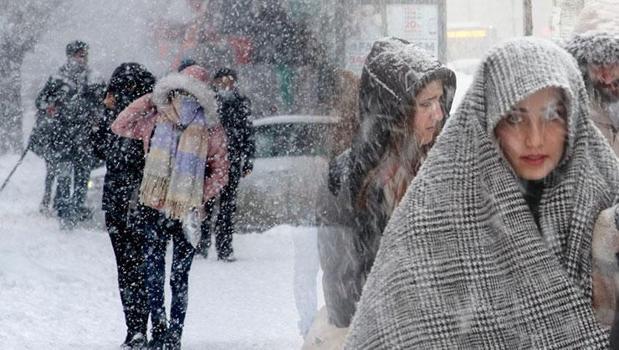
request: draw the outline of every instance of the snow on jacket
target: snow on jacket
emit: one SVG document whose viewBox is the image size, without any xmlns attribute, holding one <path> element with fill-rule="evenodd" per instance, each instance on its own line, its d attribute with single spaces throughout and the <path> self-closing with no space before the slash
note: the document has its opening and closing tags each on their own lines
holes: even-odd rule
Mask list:
<svg viewBox="0 0 619 350">
<path fill-rule="evenodd" d="M 113 132 L 121 136 L 142 140 L 145 153 L 148 153 L 150 141 L 153 134 L 157 119 L 159 117 L 158 108 L 162 108 L 166 102 L 168 93 L 176 88 L 189 92 L 197 98 L 199 103 L 205 110 L 205 114 L 212 118 L 216 117 L 217 109 L 214 94 L 209 90 L 199 88 L 191 83 L 183 74 L 171 74 L 158 82 L 153 93 L 147 94 L 137 99 L 121 112 L 111 126 Z M 223 128 L 219 120 L 211 120 L 212 125 L 209 129 L 207 163 L 207 168 L 204 186 L 204 202 L 216 196 L 228 181 L 229 162 L 227 148 L 227 139 Z"/>
<path fill-rule="evenodd" d="M 575 34 L 565 45 L 566 50 L 572 54 L 578 63 L 590 98 L 591 116 L 596 125 L 610 143 L 616 154 L 619 154 L 619 108 L 612 109 L 610 105 L 601 98 L 593 85 L 588 72 L 588 66 L 592 64 L 600 65 L 619 64 L 619 31 L 611 32 L 602 32 L 590 31 L 588 32 Z"/>
<path fill-rule="evenodd" d="M 386 207 L 382 189 L 375 185 L 368 189 L 364 208 L 356 205 L 362 182 L 379 163 L 388 150 L 385 144 L 395 135 L 395 125 L 408 119 L 415 104 L 415 96 L 426 83 L 435 79 L 442 80 L 444 89 L 444 110 L 449 111 L 455 90 L 455 76 L 453 72 L 433 59 L 421 49 L 405 41 L 389 38 L 375 43 L 367 59 L 361 79 L 359 95 L 361 125 L 353 140 L 352 147 L 332 161 L 329 168 L 329 173 L 319 191 L 317 212 L 319 253 L 323 274 L 323 289 L 330 322 L 339 327 L 348 327 L 355 310 L 355 304 L 359 299 L 362 287 L 373 263 L 382 232 L 391 212 Z M 380 174 L 384 175 L 386 169 L 381 169 Z M 409 142 L 417 142 L 411 138 Z"/>
<path fill-rule="evenodd" d="M 38 142 L 44 141 L 42 145 L 38 145 L 42 150 L 41 155 L 52 162 L 65 161 L 82 162 L 90 165 L 94 159 L 90 139 L 90 134 L 101 109 L 102 93 L 105 86 L 104 82 L 97 74 L 88 68 L 70 60 L 69 62 L 60 67 L 56 73 L 51 75 L 36 99 L 35 104 L 39 112 L 37 116 L 37 124 L 33 132 L 33 139 Z M 45 112 L 52 111 L 51 106 L 56 112 L 51 116 Z"/>
<path fill-rule="evenodd" d="M 123 63 L 114 70 L 106 91 L 114 96 L 116 103 L 115 110 L 106 109 L 100 118 L 97 129 L 92 135 L 92 141 L 95 155 L 105 162 L 106 169 L 104 183 L 102 201 L 102 210 L 117 213 L 118 208 L 126 207 L 132 196 L 139 187 L 141 182 L 145 160 L 142 144 L 139 140 L 127 138 L 114 134 L 111 129 L 111 125 L 121 111 L 136 99 L 145 94 L 152 92 L 155 82 L 154 76 L 143 66 L 137 63 Z M 118 215 L 127 214 L 121 211 Z"/>
<path fill-rule="evenodd" d="M 511 40 L 491 50 L 483 61 L 461 105 L 447 124 L 387 226 L 372 270 L 367 281 L 346 341 L 345 349 L 608 349 L 608 333 L 596 320 L 592 307 L 591 266 L 591 246 L 593 226 L 601 211 L 611 206 L 619 193 L 619 161 L 590 120 L 585 88 L 573 58 L 555 44 L 548 41 L 529 37 Z M 539 227 L 519 185 L 519 180 L 502 154 L 493 132 L 503 115 L 525 97 L 546 87 L 557 87 L 564 91 L 567 101 L 568 131 L 564 155 L 557 167 L 545 180 L 539 208 Z"/>
</svg>

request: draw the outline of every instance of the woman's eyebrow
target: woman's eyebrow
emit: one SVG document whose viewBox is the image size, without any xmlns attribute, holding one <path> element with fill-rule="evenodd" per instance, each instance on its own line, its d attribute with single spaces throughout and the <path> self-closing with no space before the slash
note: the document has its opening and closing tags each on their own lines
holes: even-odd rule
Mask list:
<svg viewBox="0 0 619 350">
<path fill-rule="evenodd" d="M 432 96 L 429 97 L 421 100 L 422 101 L 427 101 L 437 99 L 441 97 L 443 95 L 439 93 L 439 94 Z"/>
</svg>

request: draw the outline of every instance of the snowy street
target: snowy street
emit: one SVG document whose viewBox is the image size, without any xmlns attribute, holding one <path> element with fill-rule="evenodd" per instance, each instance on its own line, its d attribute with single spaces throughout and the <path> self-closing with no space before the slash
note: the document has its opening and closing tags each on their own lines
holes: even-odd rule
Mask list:
<svg viewBox="0 0 619 350">
<path fill-rule="evenodd" d="M 118 291 L 113 253 L 108 235 L 104 230 L 94 229 L 59 230 L 56 218 L 47 218 L 37 212 L 43 189 L 44 163 L 30 152 L 0 197 L 0 349 L 117 349 L 125 335 L 124 319 Z M 297 285 L 311 298 L 313 281 L 319 280 L 316 256 L 315 229 L 280 226 L 261 234 L 236 235 L 234 241 L 236 263 L 216 262 L 212 249 L 208 260 L 196 256 L 190 275 L 189 305 L 183 338 L 183 349 L 299 349 L 303 341 L 297 329 L 298 315 L 294 300 L 295 255 L 300 258 L 297 265 Z M 4 179 L 19 157 L 15 155 L 0 157 L 0 179 Z M 322 293 L 318 293 L 321 306 Z"/>
</svg>

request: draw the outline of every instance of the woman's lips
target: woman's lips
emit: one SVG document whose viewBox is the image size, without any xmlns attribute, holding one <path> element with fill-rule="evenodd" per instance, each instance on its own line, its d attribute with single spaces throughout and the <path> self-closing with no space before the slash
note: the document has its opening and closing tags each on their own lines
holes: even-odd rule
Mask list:
<svg viewBox="0 0 619 350">
<path fill-rule="evenodd" d="M 535 166 L 540 165 L 542 165 L 548 157 L 549 156 L 543 155 L 528 155 L 520 157 L 521 160 L 527 164 Z"/>
</svg>

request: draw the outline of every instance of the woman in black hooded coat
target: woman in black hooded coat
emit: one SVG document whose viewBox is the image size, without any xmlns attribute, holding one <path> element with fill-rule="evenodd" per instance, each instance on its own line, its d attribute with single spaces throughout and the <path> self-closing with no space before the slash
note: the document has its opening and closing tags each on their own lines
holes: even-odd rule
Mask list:
<svg viewBox="0 0 619 350">
<path fill-rule="evenodd" d="M 138 348 L 146 342 L 146 332 L 149 312 L 145 282 L 144 257 L 143 253 L 144 237 L 140 229 L 141 217 L 136 195 L 141 182 L 144 163 L 144 153 L 141 141 L 121 137 L 111 132 L 110 126 L 120 112 L 133 101 L 144 94 L 151 92 L 155 83 L 155 78 L 145 67 L 137 63 L 123 63 L 114 70 L 108 86 L 104 103 L 106 107 L 105 113 L 100 121 L 98 130 L 93 134 L 96 156 L 105 161 L 106 167 L 102 203 L 102 208 L 105 213 L 105 222 L 112 243 L 117 265 L 119 289 L 127 328 L 127 335 L 123 345 L 127 348 Z"/>
</svg>

